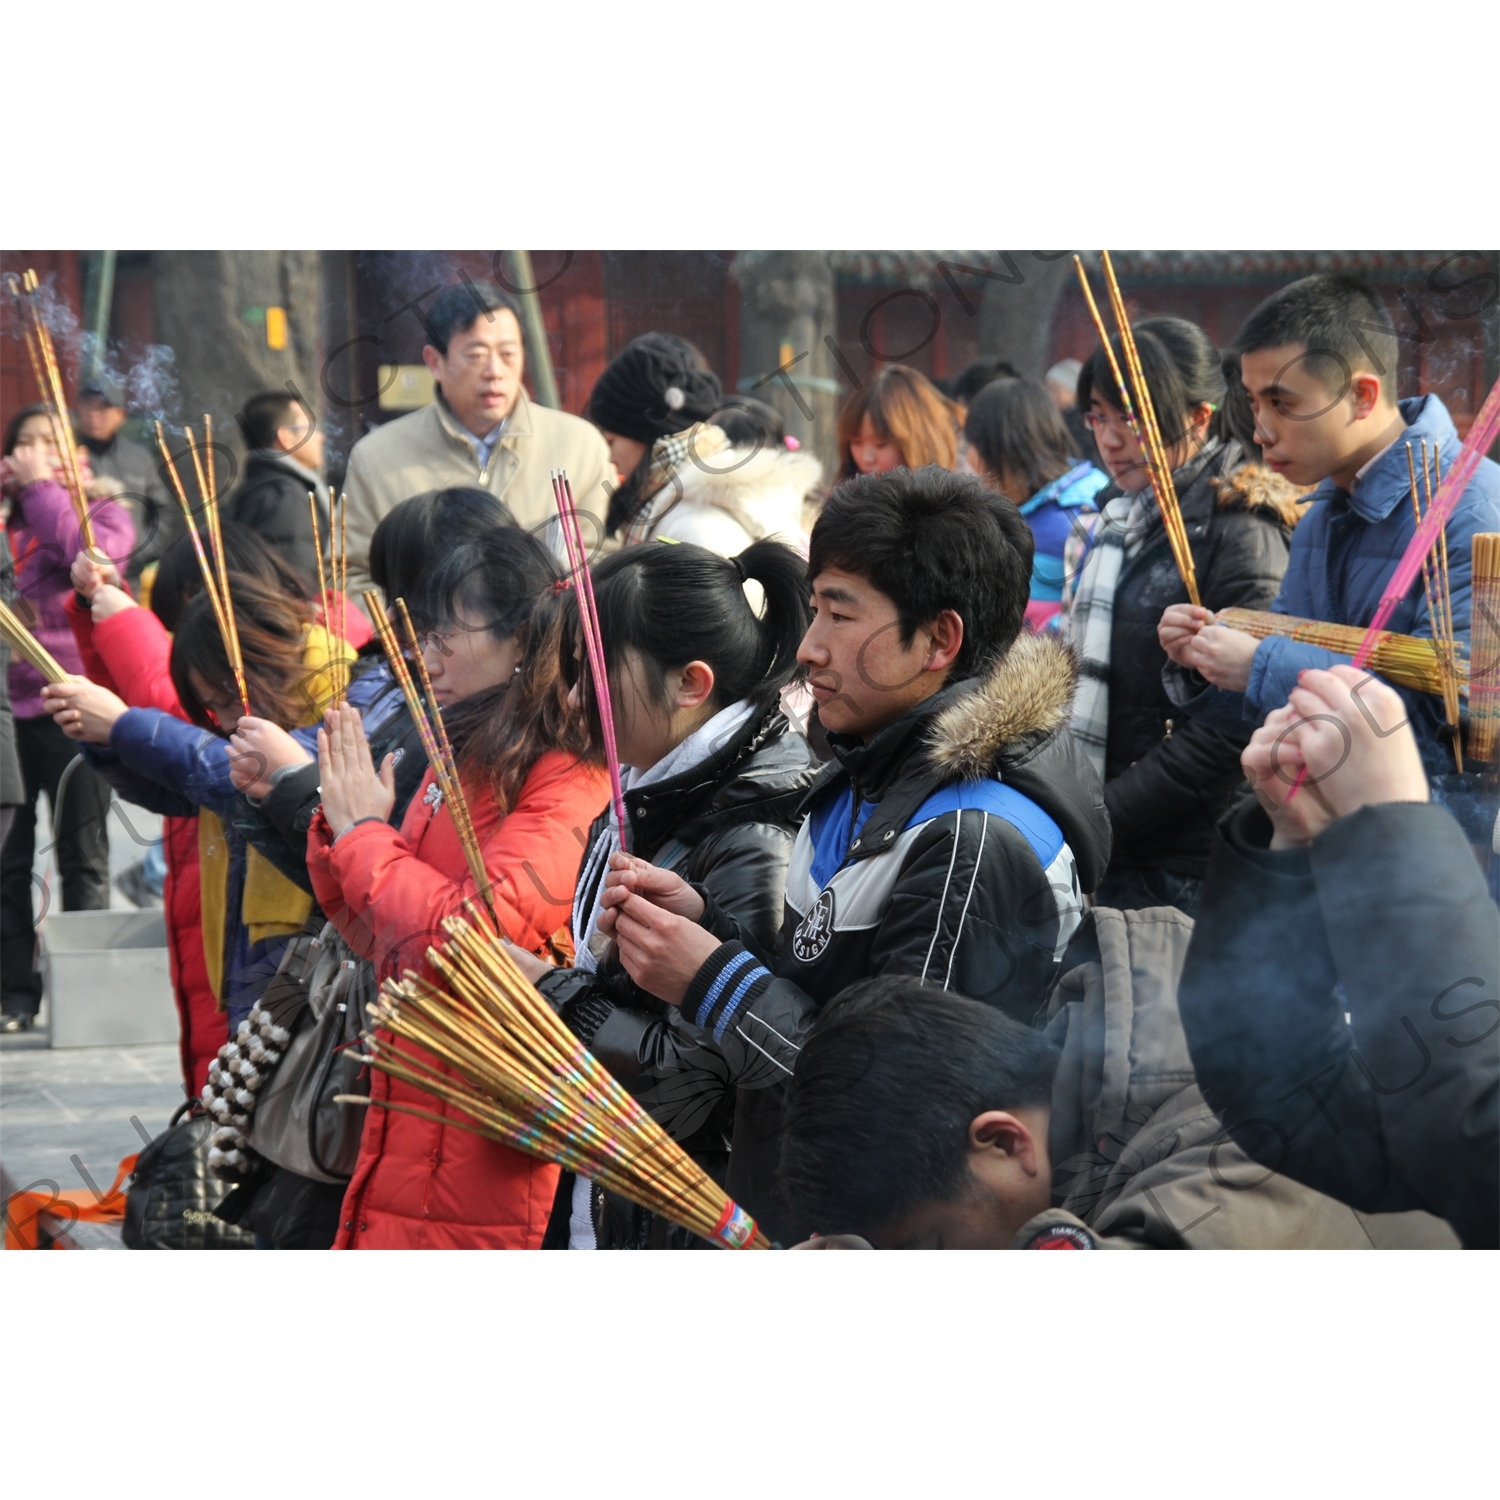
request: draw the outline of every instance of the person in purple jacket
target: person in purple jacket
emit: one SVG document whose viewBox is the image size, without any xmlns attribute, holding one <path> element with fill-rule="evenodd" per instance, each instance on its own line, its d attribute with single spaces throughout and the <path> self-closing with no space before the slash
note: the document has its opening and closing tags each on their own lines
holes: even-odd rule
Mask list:
<svg viewBox="0 0 1500 1500">
<path fill-rule="evenodd" d="M 57 728 L 42 699 L 43 678 L 33 667 L 13 656 L 6 673 L 26 796 L 0 854 L 0 1032 L 21 1032 L 33 1023 L 42 997 L 42 977 L 37 967 L 32 888 L 37 798 L 45 791 L 51 808 L 64 911 L 99 909 L 109 906 L 107 815 L 110 789 L 96 771 L 77 760 L 78 748 Z M 59 480 L 60 457 L 45 407 L 32 405 L 17 412 L 6 427 L 0 473 L 19 607 L 40 642 L 66 670 L 82 675 L 83 666 L 65 610 L 71 563 L 81 547 L 80 529 L 68 491 Z M 124 573 L 136 541 L 133 525 L 124 509 L 112 499 L 90 501 L 90 514 L 96 545 Z M 92 477 L 80 452 L 85 484 Z"/>
</svg>

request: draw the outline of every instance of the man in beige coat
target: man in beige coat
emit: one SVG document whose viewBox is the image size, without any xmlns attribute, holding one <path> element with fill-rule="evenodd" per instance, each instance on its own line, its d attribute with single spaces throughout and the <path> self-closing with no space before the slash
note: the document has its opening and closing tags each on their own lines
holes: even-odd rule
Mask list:
<svg viewBox="0 0 1500 1500">
<path fill-rule="evenodd" d="M 513 299 L 495 287 L 467 281 L 444 290 L 422 316 L 428 337 L 422 356 L 438 387 L 435 403 L 376 428 L 353 446 L 347 476 L 350 595 L 372 586 L 368 571 L 369 542 L 379 521 L 402 501 L 421 493 L 454 486 L 484 487 L 505 502 L 518 524 L 550 542 L 554 504 L 549 474 L 555 469 L 567 470 L 588 542 L 600 535 L 615 477 L 604 440 L 595 427 L 579 418 L 531 403 L 523 389 L 524 351 L 519 311 Z"/>
</svg>

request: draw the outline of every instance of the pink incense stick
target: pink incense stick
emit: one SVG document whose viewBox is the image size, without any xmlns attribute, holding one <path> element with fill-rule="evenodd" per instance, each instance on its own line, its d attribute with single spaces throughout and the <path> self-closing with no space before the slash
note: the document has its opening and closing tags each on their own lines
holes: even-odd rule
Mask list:
<svg viewBox="0 0 1500 1500">
<path fill-rule="evenodd" d="M 1395 570 L 1352 663 L 1357 667 L 1365 667 L 1393 612 L 1411 586 L 1485 454 L 1500 430 L 1500 380 L 1497 381 L 1475 419 L 1458 457 L 1449 469 Z"/>
<path fill-rule="evenodd" d="M 611 788 L 611 801 L 623 851 L 627 847 L 627 832 L 620 767 L 606 664 L 591 574 L 578 520 L 577 508 L 565 469 L 552 472 L 553 489 L 569 563 L 602 729 Z"/>
<path fill-rule="evenodd" d="M 1459 455 L 1442 480 L 1425 516 L 1418 526 L 1389 582 L 1352 662 L 1356 668 L 1366 668 L 1381 634 L 1387 627 L 1390 617 L 1413 583 L 1484 456 L 1500 429 L 1500 380 L 1496 381 L 1471 427 Z M 1308 777 L 1305 765 L 1295 778 L 1284 802 L 1292 801 Z"/>
</svg>

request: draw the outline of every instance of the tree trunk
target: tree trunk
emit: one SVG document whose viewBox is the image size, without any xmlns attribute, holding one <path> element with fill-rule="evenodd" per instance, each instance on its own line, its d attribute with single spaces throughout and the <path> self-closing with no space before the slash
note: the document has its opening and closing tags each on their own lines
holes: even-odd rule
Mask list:
<svg viewBox="0 0 1500 1500">
<path fill-rule="evenodd" d="M 1024 375 L 1041 379 L 1050 365 L 1051 321 L 1061 291 L 1074 274 L 1071 253 L 1015 251 L 1009 253 L 1009 263 L 1014 265 L 1018 282 L 987 281 L 980 312 L 980 348 L 984 354 L 1006 358 Z"/>
<path fill-rule="evenodd" d="M 741 312 L 740 392 L 768 402 L 784 416 L 788 433 L 823 461 L 825 477 L 831 478 L 836 464 L 836 422 L 839 399 L 838 373 L 823 338 L 837 333 L 833 269 L 825 252 L 745 252 L 736 258 L 731 273 L 740 286 Z"/>
<path fill-rule="evenodd" d="M 152 254 L 155 337 L 174 351 L 179 403 L 173 417 L 199 430 L 204 412 L 212 412 L 218 461 L 216 483 L 222 498 L 246 449 L 235 415 L 257 390 L 292 388 L 318 415 L 323 402 L 319 371 L 322 276 L 319 253 L 310 251 L 165 251 Z M 269 307 L 285 310 L 286 348 L 270 347 Z"/>
</svg>

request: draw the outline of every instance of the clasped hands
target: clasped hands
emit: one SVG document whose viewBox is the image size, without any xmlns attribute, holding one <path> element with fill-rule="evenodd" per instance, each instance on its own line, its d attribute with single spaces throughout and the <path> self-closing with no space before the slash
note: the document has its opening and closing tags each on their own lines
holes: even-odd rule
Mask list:
<svg viewBox="0 0 1500 1500">
<path fill-rule="evenodd" d="M 1257 639 L 1241 631 L 1215 624 L 1213 612 L 1201 606 L 1179 604 L 1167 607 L 1158 625 L 1158 637 L 1162 648 L 1174 663 L 1196 672 L 1216 687 L 1226 691 L 1243 692 L 1248 688 L 1251 666 L 1258 643 Z"/>
<path fill-rule="evenodd" d="M 139 607 L 124 588 L 118 569 L 110 559 L 100 554 L 81 550 L 76 556 L 70 570 L 70 579 L 76 592 L 90 602 L 93 621 L 97 624 L 124 610 Z"/>
<path fill-rule="evenodd" d="M 1253 735 L 1241 758 L 1242 769 L 1273 824 L 1272 848 L 1304 847 L 1335 820 L 1370 804 L 1429 801 L 1429 787 L 1403 700 L 1396 691 L 1367 671 L 1341 664 L 1325 670 L 1304 669 L 1285 706 L 1271 713 Z"/>
<path fill-rule="evenodd" d="M 328 709 L 317 735 L 321 801 L 324 815 L 335 839 L 359 820 L 373 818 L 388 820 L 395 804 L 394 753 L 388 753 L 376 772 L 359 710 L 346 705 Z"/>
<path fill-rule="evenodd" d="M 623 967 L 640 988 L 672 1005 L 680 1005 L 694 976 L 721 943 L 697 923 L 705 908 L 701 896 L 679 876 L 624 852 L 612 854 L 600 900 L 599 931 L 614 941 Z"/>
</svg>

